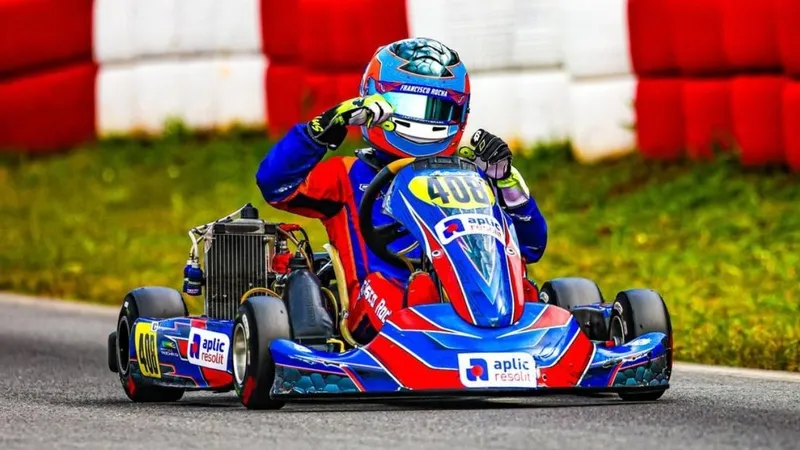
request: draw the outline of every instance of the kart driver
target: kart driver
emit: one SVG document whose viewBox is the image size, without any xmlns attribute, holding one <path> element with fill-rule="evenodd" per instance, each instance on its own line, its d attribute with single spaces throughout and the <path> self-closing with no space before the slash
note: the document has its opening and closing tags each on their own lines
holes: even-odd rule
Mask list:
<svg viewBox="0 0 800 450">
<path fill-rule="evenodd" d="M 257 184 L 265 200 L 274 207 L 308 217 L 321 219 L 326 229 L 330 243 L 338 250 L 344 266 L 350 302 L 348 321 L 351 335 L 363 344 L 374 336 L 387 316 L 407 303 L 403 293 L 419 274 L 398 268 L 377 257 L 366 245 L 359 231 L 358 210 L 365 189 L 383 166 L 397 158 L 461 154 L 470 157 L 495 187 L 504 210 L 514 223 L 525 264 L 535 263 L 542 257 L 547 241 L 547 224 L 518 171 L 511 166 L 512 154 L 507 144 L 500 138 L 480 128 L 471 136 L 470 147 L 458 148 L 469 114 L 470 84 L 466 68 L 456 52 L 436 40 L 422 38 L 401 40 L 379 48 L 367 66 L 361 81 L 359 97 L 342 102 L 305 123 L 296 124 L 271 150 L 262 161 L 256 175 Z M 369 148 L 357 151 L 355 157 L 337 155 L 323 160 L 328 151 L 336 151 L 347 135 L 348 126 L 358 126 Z M 391 223 L 392 219 L 381 212 L 382 198 L 378 198 L 373 216 L 375 226 Z M 391 244 L 393 250 L 405 249 L 415 242 L 414 237 L 406 236 Z M 395 289 L 399 295 L 386 295 L 387 287 Z M 408 257 L 419 257 L 421 249 L 416 248 Z M 380 300 L 376 301 L 374 292 L 382 292 Z"/>
</svg>

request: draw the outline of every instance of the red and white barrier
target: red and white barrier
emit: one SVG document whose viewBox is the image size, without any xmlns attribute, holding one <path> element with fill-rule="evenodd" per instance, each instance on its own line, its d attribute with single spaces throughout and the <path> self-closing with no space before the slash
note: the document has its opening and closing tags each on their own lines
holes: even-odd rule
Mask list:
<svg viewBox="0 0 800 450">
<path fill-rule="evenodd" d="M 260 4 L 259 0 L 99 0 L 94 0 L 93 47 L 95 60 L 104 65 L 122 61 L 141 60 L 149 58 L 160 59 L 195 55 L 260 54 L 261 49 L 260 20 Z"/>
<path fill-rule="evenodd" d="M 378 5 L 367 0 L 0 0 L 0 146 L 46 151 L 69 146 L 110 133 L 137 131 L 159 132 L 167 118 L 181 118 L 191 127 L 216 128 L 235 124 L 266 125 L 273 137 L 341 100 L 356 95 L 363 68 L 378 46 L 410 35 L 441 39 L 460 53 L 472 76 L 473 102 L 468 131 L 484 127 L 516 144 L 530 145 L 540 141 L 571 139 L 577 159 L 588 163 L 637 149 L 648 158 L 710 157 L 714 146 L 739 147 L 745 164 L 787 163 L 800 170 L 800 137 L 793 126 L 798 118 L 800 62 L 795 49 L 800 42 L 800 3 L 794 0 L 565 0 L 385 0 Z"/>
<path fill-rule="evenodd" d="M 744 165 L 787 164 L 800 171 L 796 131 L 795 82 L 791 79 L 800 74 L 795 43 L 800 43 L 800 3 L 794 0 L 628 0 L 632 64 L 639 79 L 637 102 L 637 143 L 641 152 L 648 157 L 664 159 L 711 157 L 713 149 L 737 150 Z"/>
<path fill-rule="evenodd" d="M 573 80 L 570 84 L 568 109 L 570 113 L 568 135 L 571 140 L 575 157 L 579 162 L 588 163 L 596 162 L 611 157 L 619 156 L 632 152 L 635 144 L 633 99 L 635 94 L 636 82 L 633 76 L 627 75 L 598 80 Z"/>
<path fill-rule="evenodd" d="M 185 60 L 169 60 L 141 63 L 117 64 L 101 67 L 97 81 L 97 130 L 99 134 L 123 133 L 135 130 L 153 133 L 160 131 L 165 121 L 174 117 L 180 117 L 189 127 L 208 129 L 234 123 L 249 125 L 263 125 L 266 117 L 264 83 L 264 77 L 266 60 L 259 56 L 243 55 L 230 57 L 196 58 Z"/>
</svg>

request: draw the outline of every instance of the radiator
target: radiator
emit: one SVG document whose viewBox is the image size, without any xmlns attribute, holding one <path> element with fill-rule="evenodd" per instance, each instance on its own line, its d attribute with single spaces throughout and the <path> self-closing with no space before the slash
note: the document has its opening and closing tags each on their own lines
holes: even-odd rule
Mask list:
<svg viewBox="0 0 800 450">
<path fill-rule="evenodd" d="M 268 287 L 272 271 L 271 262 L 274 255 L 276 230 L 274 224 L 269 224 L 259 219 L 237 219 L 224 223 L 215 223 L 205 234 L 204 270 L 206 278 L 205 283 L 205 315 L 217 319 L 234 319 L 239 308 L 241 297 L 249 290 L 256 287 Z"/>
</svg>

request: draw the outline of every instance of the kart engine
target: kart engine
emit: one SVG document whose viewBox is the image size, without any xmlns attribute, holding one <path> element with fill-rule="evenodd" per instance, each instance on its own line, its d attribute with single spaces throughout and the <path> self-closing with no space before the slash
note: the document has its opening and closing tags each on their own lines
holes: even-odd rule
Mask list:
<svg viewBox="0 0 800 450">
<path fill-rule="evenodd" d="M 276 278 L 272 265 L 279 244 L 277 224 L 268 223 L 258 217 L 258 210 L 249 203 L 237 211 L 212 223 L 193 228 L 189 233 L 193 245 L 184 272 L 184 292 L 189 295 L 200 296 L 205 287 L 204 315 L 217 319 L 234 319 L 236 315 L 243 296 L 253 288 L 268 288 Z M 198 242 L 204 242 L 203 262 L 201 270 L 198 255 Z"/>
</svg>

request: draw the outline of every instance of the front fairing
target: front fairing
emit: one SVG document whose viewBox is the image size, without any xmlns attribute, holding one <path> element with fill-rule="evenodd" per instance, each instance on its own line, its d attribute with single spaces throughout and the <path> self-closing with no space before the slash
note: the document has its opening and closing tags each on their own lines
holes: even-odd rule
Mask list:
<svg viewBox="0 0 800 450">
<path fill-rule="evenodd" d="M 521 310 L 519 299 L 521 287 L 514 284 L 521 281 L 510 272 L 519 266 L 519 249 L 513 227 L 497 203 L 493 190 L 470 163 L 443 165 L 427 164 L 420 160 L 400 171 L 387 192 L 384 202 L 384 212 L 403 224 L 422 246 L 455 309 L 463 319 L 475 325 L 485 327 L 502 327 L 512 323 Z"/>
</svg>

